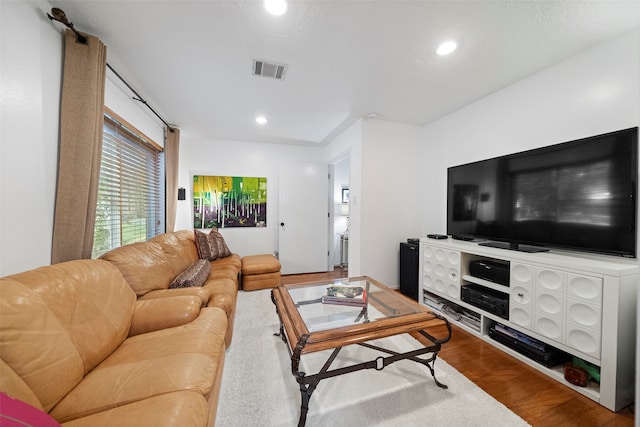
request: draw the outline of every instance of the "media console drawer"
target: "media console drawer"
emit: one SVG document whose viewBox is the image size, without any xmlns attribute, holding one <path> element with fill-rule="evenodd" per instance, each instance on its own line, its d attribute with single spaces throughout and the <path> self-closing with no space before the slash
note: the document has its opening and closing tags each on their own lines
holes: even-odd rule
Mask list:
<svg viewBox="0 0 640 427">
<path fill-rule="evenodd" d="M 444 294 L 456 300 L 460 300 L 460 252 L 448 250 L 442 248 L 426 246 L 422 248 L 422 280 L 424 287 Z"/>
</svg>

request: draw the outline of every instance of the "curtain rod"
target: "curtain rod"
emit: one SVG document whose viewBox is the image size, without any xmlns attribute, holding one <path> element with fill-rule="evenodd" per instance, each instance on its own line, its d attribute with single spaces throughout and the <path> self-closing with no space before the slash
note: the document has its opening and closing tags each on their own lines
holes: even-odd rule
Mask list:
<svg viewBox="0 0 640 427">
<path fill-rule="evenodd" d="M 134 88 L 130 86 L 128 82 L 122 77 L 116 71 L 108 62 L 107 67 L 137 96 L 132 98 L 137 101 L 142 103 L 144 105 L 159 119 L 166 125 L 170 132 L 174 132 L 173 127 L 166 121 L 148 104 L 146 100 L 141 97 Z"/>
<path fill-rule="evenodd" d="M 48 13 L 46 14 L 50 20 L 54 20 L 60 22 L 73 31 L 76 36 L 77 42 L 84 44 L 88 42 L 87 38 L 77 31 L 74 27 L 73 23 L 69 22 L 64 11 L 58 8 L 52 8 L 52 15 Z M 132 99 L 141 103 L 147 107 L 157 118 L 163 122 L 170 132 L 174 132 L 173 127 L 156 112 L 137 92 L 108 62 L 107 67 L 122 81 L 135 96 Z"/>
</svg>

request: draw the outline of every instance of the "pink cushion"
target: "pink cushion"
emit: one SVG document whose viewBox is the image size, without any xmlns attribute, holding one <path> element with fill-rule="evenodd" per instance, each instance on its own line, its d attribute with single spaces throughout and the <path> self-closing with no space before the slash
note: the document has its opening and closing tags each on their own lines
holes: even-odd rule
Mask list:
<svg viewBox="0 0 640 427">
<path fill-rule="evenodd" d="M 60 427 L 60 424 L 56 422 L 53 418 L 43 411 L 26 403 L 0 392 L 0 425 L 4 427 L 22 427 L 27 426 L 50 427 Z"/>
</svg>

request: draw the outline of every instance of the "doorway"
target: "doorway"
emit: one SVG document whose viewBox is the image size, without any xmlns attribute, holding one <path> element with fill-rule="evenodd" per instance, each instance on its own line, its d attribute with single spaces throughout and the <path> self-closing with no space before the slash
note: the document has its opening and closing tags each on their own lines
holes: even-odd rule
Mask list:
<svg viewBox="0 0 640 427">
<path fill-rule="evenodd" d="M 342 158 L 331 165 L 333 170 L 331 187 L 330 190 L 333 216 L 333 227 L 329 227 L 330 234 L 329 238 L 330 246 L 333 248 L 332 253 L 333 267 L 348 270 L 349 208 L 350 159 L 348 156 Z"/>
</svg>

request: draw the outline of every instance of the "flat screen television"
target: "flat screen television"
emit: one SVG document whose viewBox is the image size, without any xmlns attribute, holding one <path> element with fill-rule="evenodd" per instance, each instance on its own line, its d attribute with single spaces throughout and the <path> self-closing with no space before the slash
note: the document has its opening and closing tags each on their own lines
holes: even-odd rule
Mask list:
<svg viewBox="0 0 640 427">
<path fill-rule="evenodd" d="M 552 247 L 636 258 L 638 145 L 638 127 L 605 134 L 448 168 L 447 213 L 447 234 L 462 239 L 486 240 L 483 245 L 530 252 L 545 251 Z"/>
</svg>

